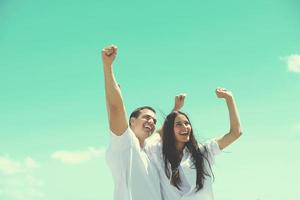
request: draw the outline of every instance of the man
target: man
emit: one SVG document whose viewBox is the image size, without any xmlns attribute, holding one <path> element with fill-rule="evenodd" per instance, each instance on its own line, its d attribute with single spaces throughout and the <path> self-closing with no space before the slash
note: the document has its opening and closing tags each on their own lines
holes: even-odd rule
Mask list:
<svg viewBox="0 0 300 200">
<path fill-rule="evenodd" d="M 127 120 L 126 113 L 121 94 L 120 88 L 116 81 L 113 71 L 113 62 L 117 54 L 117 47 L 112 45 L 102 50 L 102 57 L 105 82 L 105 89 L 110 131 L 111 139 L 110 144 L 107 150 L 106 155 L 107 163 L 111 170 L 113 177 L 115 186 L 114 191 L 114 200 L 161 200 L 161 194 L 158 174 L 155 167 L 150 162 L 144 150 L 145 139 L 152 134 L 155 129 L 156 120 L 155 111 L 153 108 L 147 106 L 136 109 L 130 116 L 129 126 Z"/>
</svg>

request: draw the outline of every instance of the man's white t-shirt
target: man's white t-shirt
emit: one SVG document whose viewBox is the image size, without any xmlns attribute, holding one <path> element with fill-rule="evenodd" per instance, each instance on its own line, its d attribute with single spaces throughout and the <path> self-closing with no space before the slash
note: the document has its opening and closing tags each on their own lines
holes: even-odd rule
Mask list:
<svg viewBox="0 0 300 200">
<path fill-rule="evenodd" d="M 196 170 L 193 164 L 191 155 L 187 149 L 185 148 L 182 160 L 179 167 L 179 172 L 181 180 L 181 190 L 179 190 L 174 186 L 170 182 L 170 178 L 167 177 L 165 173 L 165 167 L 162 152 L 162 145 L 161 140 L 159 135 L 154 135 L 147 140 L 146 151 L 150 159 L 155 165 L 159 173 L 161 184 L 162 199 L 165 200 L 214 200 L 212 187 L 213 177 L 210 170 L 209 165 L 213 165 L 215 156 L 219 154 L 221 151 L 216 141 L 213 140 L 206 142 L 203 147 L 200 143 L 199 148 L 203 151 L 205 146 L 207 150 L 207 156 L 209 163 L 204 159 L 206 171 L 212 175 L 210 176 L 205 176 L 204 184 L 202 189 L 197 192 L 195 191 L 196 183 Z"/>
<path fill-rule="evenodd" d="M 113 178 L 115 187 L 114 188 L 114 200 L 161 200 L 161 194 L 159 180 L 159 176 L 157 171 L 154 165 L 150 161 L 148 157 L 143 148 L 140 147 L 140 144 L 137 138 L 129 127 L 120 137 L 111 132 L 111 139 L 110 144 L 106 152 L 106 160 L 109 167 L 112 173 Z"/>
</svg>

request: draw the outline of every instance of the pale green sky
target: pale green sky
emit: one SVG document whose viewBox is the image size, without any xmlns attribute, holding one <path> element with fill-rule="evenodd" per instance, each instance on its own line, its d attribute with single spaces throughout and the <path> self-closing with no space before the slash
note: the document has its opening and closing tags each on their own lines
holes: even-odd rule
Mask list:
<svg viewBox="0 0 300 200">
<path fill-rule="evenodd" d="M 44 1 L 0 0 L 0 200 L 89 200 L 112 199 L 113 184 L 110 173 L 105 163 L 104 154 L 109 138 L 105 104 L 102 67 L 100 57 L 100 48 L 112 43 L 118 45 L 119 51 L 115 66 L 116 77 L 121 85 L 128 114 L 137 106 L 150 105 L 165 113 L 171 109 L 174 95 L 182 91 L 188 94 L 184 110 L 189 114 L 200 141 L 221 135 L 228 130 L 228 117 L 225 103 L 214 96 L 214 88 L 221 86 L 232 90 L 236 98 L 244 130 L 244 136 L 219 157 L 215 169 L 216 181 L 214 185 L 216 199 L 225 200 L 289 200 L 300 199 L 298 188 L 300 184 L 300 161 L 298 157 L 300 142 L 300 48 L 300 2 L 296 0 L 203 2 L 194 0 L 182 2 L 166 1 L 100 1 L 92 0 L 87 2 L 62 0 Z M 159 110 L 160 122 L 162 117 Z"/>
</svg>

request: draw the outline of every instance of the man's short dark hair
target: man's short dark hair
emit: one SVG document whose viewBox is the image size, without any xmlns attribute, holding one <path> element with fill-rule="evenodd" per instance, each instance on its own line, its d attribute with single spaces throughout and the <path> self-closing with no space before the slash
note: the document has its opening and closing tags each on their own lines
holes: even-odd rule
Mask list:
<svg viewBox="0 0 300 200">
<path fill-rule="evenodd" d="M 130 115 L 129 120 L 129 125 L 131 125 L 130 120 L 133 116 L 133 118 L 138 118 L 140 114 L 140 111 L 144 109 L 147 109 L 153 111 L 155 113 L 156 113 L 155 109 L 149 106 L 141 106 L 143 107 L 139 107 L 134 110 Z"/>
</svg>

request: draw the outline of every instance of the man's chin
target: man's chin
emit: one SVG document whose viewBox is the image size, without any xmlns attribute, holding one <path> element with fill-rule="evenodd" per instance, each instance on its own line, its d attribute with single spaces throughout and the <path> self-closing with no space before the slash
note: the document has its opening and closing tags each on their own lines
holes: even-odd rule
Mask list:
<svg viewBox="0 0 300 200">
<path fill-rule="evenodd" d="M 148 137 L 152 135 L 153 131 L 148 129 L 145 129 L 144 132 L 146 137 Z"/>
<path fill-rule="evenodd" d="M 145 132 L 147 133 L 147 137 L 151 136 L 153 132 L 151 131 L 147 131 L 149 132 Z"/>
</svg>

